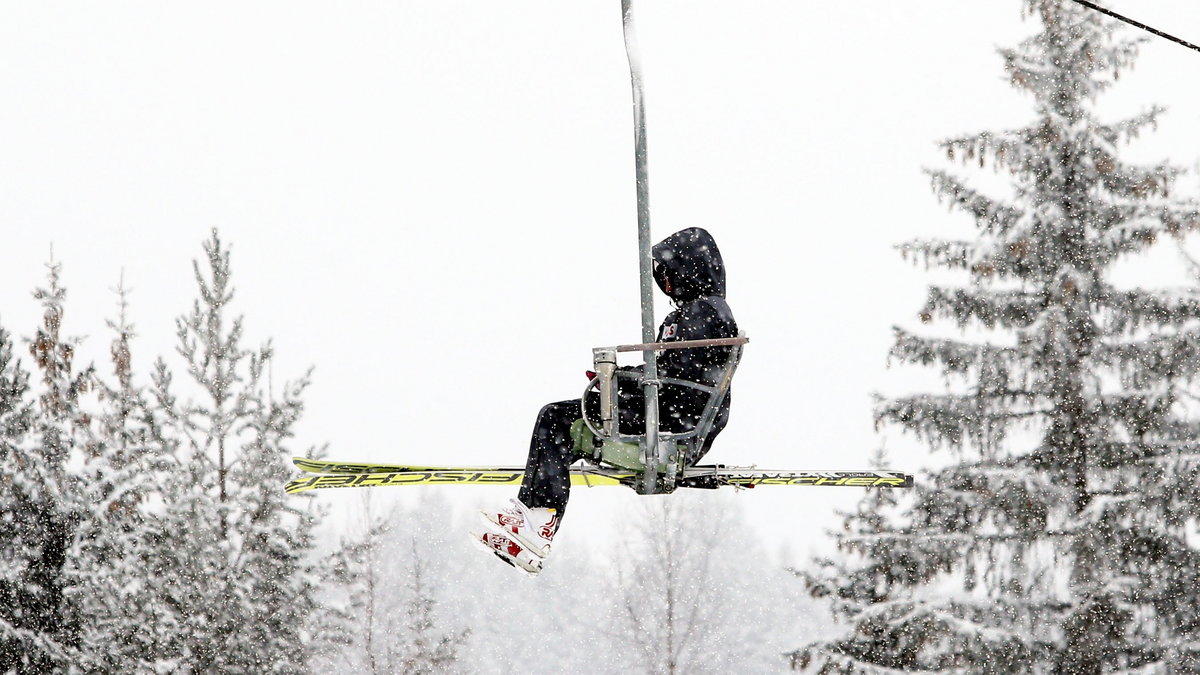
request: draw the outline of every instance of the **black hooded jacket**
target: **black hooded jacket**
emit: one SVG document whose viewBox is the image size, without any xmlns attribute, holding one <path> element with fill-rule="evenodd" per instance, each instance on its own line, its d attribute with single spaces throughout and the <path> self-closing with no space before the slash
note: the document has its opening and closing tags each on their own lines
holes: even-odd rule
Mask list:
<svg viewBox="0 0 1200 675">
<path fill-rule="evenodd" d="M 737 337 L 738 328 L 725 298 L 725 272 L 722 257 L 713 237 L 703 228 L 688 228 L 671 235 L 653 247 L 652 257 L 656 265 L 655 279 L 661 290 L 671 298 L 676 307 L 660 325 L 657 340 L 662 342 Z M 720 372 L 730 355 L 730 347 L 708 347 L 696 349 L 672 349 L 660 351 L 657 361 L 659 377 L 685 380 L 712 386 L 718 384 Z M 708 399 L 708 394 L 694 389 L 665 385 L 660 392 L 661 425 L 664 430 L 678 432 L 691 429 L 698 420 Z M 621 391 L 623 418 L 636 412 L 640 419 L 641 393 L 634 380 L 622 380 Z M 710 440 L 726 425 L 731 398 L 727 393 L 715 420 Z M 625 418 L 632 426 L 638 424 L 637 420 Z"/>
</svg>

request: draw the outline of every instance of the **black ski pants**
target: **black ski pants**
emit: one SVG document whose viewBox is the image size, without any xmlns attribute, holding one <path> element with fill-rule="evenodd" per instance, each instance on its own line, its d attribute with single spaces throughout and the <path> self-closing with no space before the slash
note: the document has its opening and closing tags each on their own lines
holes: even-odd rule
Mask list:
<svg viewBox="0 0 1200 675">
<path fill-rule="evenodd" d="M 570 426 L 581 417 L 579 399 L 548 403 L 540 411 L 532 434 L 525 473 L 518 498 L 527 507 L 556 509 L 560 520 L 568 502 L 570 489 L 570 466 L 576 459 L 570 434 Z"/>
<path fill-rule="evenodd" d="M 570 489 L 570 465 L 580 458 L 574 452 L 570 426 L 581 417 L 579 398 L 547 404 L 540 411 L 531 438 L 526 468 L 518 498 L 527 507 L 555 509 L 561 520 L 569 499 Z M 641 434 L 645 429 L 644 398 L 635 390 L 626 396 L 623 391 L 620 412 L 620 427 L 623 434 Z M 676 433 L 692 428 L 696 416 L 672 414 L 674 407 L 668 394 L 667 400 L 660 407 L 660 429 Z M 726 423 L 726 414 L 718 416 L 700 454 L 706 453 L 714 440 Z M 589 391 L 587 402 L 590 420 L 599 418 L 599 394 Z M 690 458 L 691 462 L 698 461 L 698 457 Z"/>
</svg>

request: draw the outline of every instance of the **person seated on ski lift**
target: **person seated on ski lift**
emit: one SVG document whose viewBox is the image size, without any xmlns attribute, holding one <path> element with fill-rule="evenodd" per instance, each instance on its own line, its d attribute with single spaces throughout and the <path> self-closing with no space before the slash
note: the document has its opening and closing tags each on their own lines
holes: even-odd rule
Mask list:
<svg viewBox="0 0 1200 675">
<path fill-rule="evenodd" d="M 579 398 L 547 404 L 540 410 L 531 440 L 529 454 L 520 492 L 508 509 L 482 512 L 492 529 L 473 537 L 503 560 L 532 574 L 540 571 L 565 511 L 570 491 L 570 465 L 578 459 L 570 430 L 581 414 Z M 722 258 L 714 238 L 703 228 L 688 228 L 672 234 L 652 248 L 654 281 L 676 306 L 659 327 L 657 342 L 737 337 L 738 329 L 725 297 L 725 272 Z M 662 350 L 657 360 L 659 377 L 690 381 L 715 387 L 730 353 L 730 347 L 707 347 L 703 348 Z M 663 385 L 659 395 L 660 431 L 678 434 L 693 429 L 700 418 L 710 395 L 702 391 L 680 386 Z M 645 433 L 645 406 L 641 382 L 635 377 L 618 378 L 619 432 L 630 435 Z M 726 393 L 699 455 L 687 458 L 692 465 L 709 449 L 713 440 L 727 424 L 731 396 Z M 599 395 L 593 391 L 585 398 L 590 418 L 598 419 Z M 620 369 L 640 373 L 641 366 Z"/>
</svg>

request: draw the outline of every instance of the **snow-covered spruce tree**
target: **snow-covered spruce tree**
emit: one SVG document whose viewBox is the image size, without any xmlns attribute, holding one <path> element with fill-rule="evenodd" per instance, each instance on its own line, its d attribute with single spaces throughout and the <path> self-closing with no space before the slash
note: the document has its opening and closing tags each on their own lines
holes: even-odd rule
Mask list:
<svg viewBox="0 0 1200 675">
<path fill-rule="evenodd" d="M 286 383 L 277 398 L 257 388 L 244 429 L 250 433 L 241 445 L 239 457 L 230 467 L 231 494 L 235 502 L 230 525 L 240 543 L 235 566 L 239 588 L 238 598 L 244 623 L 239 630 L 238 641 L 247 663 L 269 665 L 273 667 L 303 670 L 318 607 L 315 596 L 319 581 L 314 553 L 316 544 L 313 534 L 321 513 L 306 509 L 311 498 L 288 496 L 281 487 L 292 476 L 289 444 L 304 408 L 302 397 L 311 380 L 306 373 L 300 380 Z M 271 355 L 269 346 L 262 351 L 263 358 L 251 357 L 249 382 L 258 382 Z M 309 450 L 308 456 L 320 456 Z"/>
<path fill-rule="evenodd" d="M 961 287 L 931 286 L 921 321 L 949 323 L 965 330 L 960 340 L 898 332 L 891 356 L 898 362 L 938 367 L 955 386 L 949 392 L 880 401 L 878 420 L 897 424 L 930 446 L 954 449 L 956 463 L 921 480 L 912 503 L 882 519 L 867 510 L 850 518 L 837 543 L 848 557 L 809 580 L 813 593 L 833 598 L 835 611 L 853 627 L 845 637 L 809 645 L 792 654 L 794 665 L 828 673 L 919 671 L 1003 673 L 1199 672 L 1200 657 L 1200 554 L 1188 543 L 1200 505 L 1195 427 L 1181 421 L 1176 393 L 1200 368 L 1200 294 L 1193 290 L 1122 290 L 1108 280 L 1114 262 L 1147 249 L 1158 237 L 1194 228 L 1200 219 L 1192 205 L 1168 197 L 1177 170 L 1168 165 L 1136 166 L 1119 160 L 1117 146 L 1155 122 L 1159 110 L 1116 124 L 1101 123 L 1091 113 L 1092 102 L 1136 57 L 1136 43 L 1116 39 L 1099 14 L 1059 0 L 1023 0 L 1027 11 L 1041 21 L 1042 31 L 1003 55 L 1012 85 L 1032 94 L 1038 116 L 1025 128 L 945 141 L 948 156 L 1008 170 L 1012 177 L 1012 196 L 1002 199 L 985 196 L 944 171 L 931 172 L 936 194 L 974 218 L 979 234 L 971 241 L 914 241 L 902 247 L 906 255 L 969 277 Z M 1011 431 L 1028 428 L 1028 442 Z"/>
<path fill-rule="evenodd" d="M 118 319 L 107 323 L 114 333 L 111 349 L 114 382 L 98 381 L 100 404 L 94 450 L 82 467 L 84 507 L 66 566 L 67 592 L 72 621 L 80 627 L 77 666 L 96 672 L 129 672 L 151 670 L 162 652 L 160 631 L 169 624 L 167 608 L 157 602 L 149 578 L 155 571 L 146 564 L 153 559 L 153 521 L 157 516 L 146 508 L 158 498 L 160 474 L 156 462 L 163 432 L 149 408 L 144 390 L 133 383 L 131 348 L 134 329 L 127 316 L 127 291 L 123 283 L 118 287 L 119 309 Z"/>
<path fill-rule="evenodd" d="M 0 326 L 0 672 L 32 672 L 40 669 L 48 670 L 65 659 L 65 653 L 53 633 L 54 617 L 39 610 L 42 601 L 50 598 L 55 570 L 45 570 L 46 555 L 42 548 L 41 536 L 52 528 L 59 514 L 41 473 L 30 467 L 42 461 L 32 443 L 35 412 L 29 389 L 29 375 L 14 356 L 12 336 Z"/>
<path fill-rule="evenodd" d="M 306 668 L 309 621 L 317 609 L 313 599 L 312 532 L 318 518 L 301 508 L 306 500 L 287 497 L 281 488 L 287 477 L 287 443 L 303 410 L 301 397 L 309 378 L 285 385 L 277 400 L 264 387 L 264 370 L 272 357 L 269 345 L 251 353 L 241 347 L 242 320 L 228 320 L 230 254 L 215 232 L 204 245 L 207 265 L 193 264 L 200 295 L 191 312 L 178 320 L 179 352 L 201 394 L 200 400 L 180 405 L 170 391 L 170 376 L 161 364 L 155 375 L 155 397 L 166 418 L 173 420 L 183 440 L 175 450 L 173 475 L 164 487 L 164 513 L 159 526 L 155 588 L 172 612 L 174 631 L 167 657 L 179 667 L 196 672 L 303 672 Z"/>
<path fill-rule="evenodd" d="M 161 356 L 154 363 L 148 418 L 159 421 L 152 429 L 160 430 L 150 440 L 147 451 L 154 464 L 164 470 L 158 483 L 162 503 L 151 518 L 147 517 L 146 568 L 148 576 L 145 580 L 154 605 L 162 614 L 155 626 L 155 649 L 146 659 L 154 661 L 158 672 L 188 672 L 213 661 L 210 655 L 217 640 L 206 606 L 219 601 L 226 568 L 227 555 L 217 535 L 217 504 L 208 491 L 200 488 L 209 477 L 207 462 L 191 460 L 194 447 L 184 423 L 183 410 L 172 390 L 174 376 Z"/>
<path fill-rule="evenodd" d="M 71 660 L 77 641 L 77 626 L 69 620 L 64 593 L 64 564 L 82 510 L 78 481 L 66 469 L 75 451 L 87 450 L 89 418 L 80 406 L 80 397 L 91 388 L 93 373 L 90 367 L 77 372 L 72 364 L 78 341 L 61 335 L 66 290 L 60 285 L 60 264 L 48 263 L 48 287 L 35 289 L 34 296 L 44 307 L 43 323 L 29 347 L 42 384 L 31 419 L 22 401 L 27 383 L 18 363 L 12 363 L 11 345 L 6 336 L 0 349 L 9 355 L 3 358 L 8 370 L 2 376 L 9 410 L 7 414 L 0 502 L 5 527 L 0 528 L 0 653 L 0 672 L 47 672 L 62 668 Z"/>
</svg>

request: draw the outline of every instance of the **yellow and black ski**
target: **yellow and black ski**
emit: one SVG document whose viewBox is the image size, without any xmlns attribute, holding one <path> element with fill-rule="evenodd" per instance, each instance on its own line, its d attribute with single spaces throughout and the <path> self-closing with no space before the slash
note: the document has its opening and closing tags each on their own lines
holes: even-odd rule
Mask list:
<svg viewBox="0 0 1200 675">
<path fill-rule="evenodd" d="M 288 483 L 285 489 L 288 494 L 323 488 L 425 485 L 520 485 L 524 472 L 521 467 L 450 467 L 442 466 L 335 462 L 302 458 L 293 458 L 297 467 L 313 475 L 298 478 Z M 767 470 L 742 467 L 697 466 L 684 468 L 677 487 L 714 488 L 725 486 L 749 487 L 766 486 L 823 486 L 912 488 L 912 475 L 891 471 L 813 471 Z M 626 470 L 583 465 L 571 467 L 571 485 L 576 486 L 632 486 L 640 474 Z"/>
<path fill-rule="evenodd" d="M 424 464 L 393 464 L 371 463 L 341 462 L 318 460 L 301 457 L 294 457 L 292 461 L 295 466 L 304 472 L 322 474 L 402 473 L 440 471 L 471 471 L 494 472 L 512 472 L 523 473 L 524 468 L 508 467 L 448 467 L 444 465 Z"/>
</svg>

